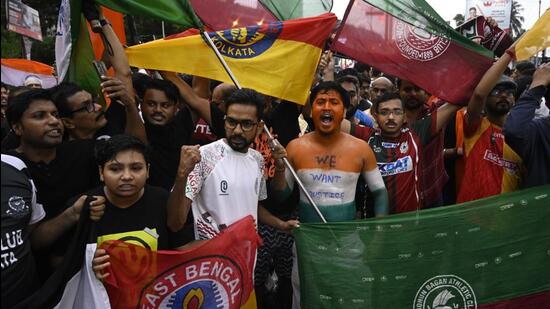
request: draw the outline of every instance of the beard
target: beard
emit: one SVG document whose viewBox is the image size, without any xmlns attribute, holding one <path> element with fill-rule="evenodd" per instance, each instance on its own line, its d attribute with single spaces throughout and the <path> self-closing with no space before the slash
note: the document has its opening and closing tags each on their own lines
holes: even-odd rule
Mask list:
<svg viewBox="0 0 550 309">
<path fill-rule="evenodd" d="M 245 136 L 239 135 L 234 135 L 227 137 L 227 142 L 230 147 L 234 150 L 240 152 L 246 152 L 253 140 L 249 140 L 244 137 Z"/>
<path fill-rule="evenodd" d="M 409 110 L 418 108 L 424 105 L 422 104 L 425 104 L 418 99 L 416 98 L 410 98 L 404 101 L 403 102 L 404 107 Z"/>
<path fill-rule="evenodd" d="M 510 111 L 512 103 L 505 101 L 500 101 L 493 104 L 487 104 L 487 112 L 494 115 L 501 116 L 505 115 Z"/>
</svg>

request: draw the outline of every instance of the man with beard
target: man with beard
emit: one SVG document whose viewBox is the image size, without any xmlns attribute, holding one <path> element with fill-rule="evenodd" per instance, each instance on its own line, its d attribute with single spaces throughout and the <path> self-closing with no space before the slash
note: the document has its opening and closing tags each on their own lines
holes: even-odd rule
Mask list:
<svg viewBox="0 0 550 309">
<path fill-rule="evenodd" d="M 516 83 L 509 77 L 502 75 L 511 59 L 509 50 L 485 73 L 471 96 L 463 122 L 464 138 L 464 158 L 465 162 L 463 179 L 457 197 L 457 203 L 465 202 L 519 189 L 522 178 L 523 166 L 522 160 L 515 151 L 506 144 L 502 130 L 508 114 L 515 102 L 514 96 L 517 88 Z M 481 116 L 484 109 L 487 116 Z"/>
<path fill-rule="evenodd" d="M 185 223 L 190 209 L 192 209 L 194 220 L 195 236 L 197 240 L 211 239 L 226 227 L 244 217 L 250 215 L 264 223 L 287 232 L 298 225 L 298 221 L 294 220 L 283 221 L 272 215 L 264 208 L 258 205 L 259 201 L 266 199 L 267 193 L 263 169 L 264 165 L 262 154 L 248 147 L 263 128 L 262 118 L 264 101 L 260 94 L 251 89 L 241 89 L 235 91 L 226 101 L 225 131 L 227 137 L 204 146 L 183 146 L 175 182 L 168 203 L 168 225 L 173 232 L 180 230 Z"/>
<path fill-rule="evenodd" d="M 535 72 L 529 89 L 521 96 L 516 104 L 512 109 L 504 125 L 504 132 L 506 141 L 522 158 L 525 163 L 527 170 L 527 174 L 522 185 L 523 188 L 547 184 L 550 184 L 550 162 L 548 159 L 550 155 L 550 115 L 536 118 L 535 114 L 543 96 L 545 97 L 545 103 L 550 109 L 550 63 L 546 63 L 537 70 Z"/>
<path fill-rule="evenodd" d="M 273 156 L 276 160 L 276 166 L 275 175 L 270 185 L 275 195 L 282 199 L 288 198 L 294 186 L 294 179 L 286 168 L 281 159 L 286 156 L 327 221 L 348 221 L 356 219 L 355 191 L 359 177 L 362 176 L 375 198 L 375 215 L 380 216 L 387 214 L 387 192 L 379 171 L 376 167 L 376 163 L 374 155 L 368 144 L 348 134 L 340 132 L 340 126 L 346 111 L 350 104 L 348 92 L 335 82 L 322 82 L 312 90 L 311 96 L 312 106 L 312 116 L 315 127 L 314 131 L 290 142 L 286 150 L 277 143 L 273 152 Z M 300 222 L 318 222 L 322 221 L 301 191 L 300 200 L 298 206 Z M 294 253 L 294 266 L 292 272 L 293 298 L 293 308 L 299 308 L 299 286 L 296 256 Z"/>
<path fill-rule="evenodd" d="M 337 80 L 337 83 L 348 92 L 350 100 L 350 105 L 346 112 L 346 118 L 354 123 L 365 125 L 372 127 L 373 123 L 370 117 L 364 112 L 358 108 L 359 101 L 360 97 L 359 95 L 357 79 L 353 77 L 349 76 L 343 76 Z"/>
<path fill-rule="evenodd" d="M 423 118 L 431 112 L 430 107 L 426 104 L 429 98 L 429 94 L 421 88 L 406 80 L 398 80 L 398 87 L 400 96 L 403 103 L 403 107 L 405 112 L 405 119 L 408 125 L 412 125 L 415 121 Z"/>
<path fill-rule="evenodd" d="M 413 125 L 405 126 L 405 106 L 399 94 L 388 92 L 379 97 L 373 102 L 372 113 L 378 124 L 380 130 L 359 126 L 351 126 L 351 134 L 368 142 L 374 151 L 379 169 L 383 177 L 388 193 L 390 214 L 416 210 L 424 207 L 421 199 L 422 185 L 421 173 L 423 169 L 423 149 L 441 130 L 449 121 L 459 106 L 448 104 L 442 106 L 431 114 L 417 121 Z"/>
</svg>

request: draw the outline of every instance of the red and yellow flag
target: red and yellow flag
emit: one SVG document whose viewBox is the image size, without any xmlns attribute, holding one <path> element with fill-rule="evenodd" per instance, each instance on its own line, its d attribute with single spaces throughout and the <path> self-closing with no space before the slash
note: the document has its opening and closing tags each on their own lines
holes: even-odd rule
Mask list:
<svg viewBox="0 0 550 309">
<path fill-rule="evenodd" d="M 110 274 L 105 283 L 111 308 L 227 308 L 232 309 L 256 307 L 253 280 L 253 272 L 257 247 L 261 241 L 256 232 L 253 218 L 248 216 L 226 228 L 216 237 L 199 246 L 183 251 L 152 251 L 143 247 L 120 241 L 107 241 L 100 246 L 109 252 L 111 265 L 108 270 Z"/>
<path fill-rule="evenodd" d="M 301 104 L 306 102 L 325 40 L 327 39 L 336 21 L 336 16 L 330 12 L 317 17 L 298 19 L 281 22 L 280 21 L 209 33 L 215 45 L 220 52 L 242 86 L 254 89 L 264 94 Z M 231 83 L 232 82 L 213 52 L 199 35 L 178 38 L 157 40 L 128 48 L 127 53 L 130 65 L 142 68 L 181 72 Z"/>
</svg>

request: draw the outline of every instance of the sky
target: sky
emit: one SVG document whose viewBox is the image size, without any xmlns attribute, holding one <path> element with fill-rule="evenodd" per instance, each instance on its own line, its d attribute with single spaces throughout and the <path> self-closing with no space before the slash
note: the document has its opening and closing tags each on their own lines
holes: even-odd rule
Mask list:
<svg viewBox="0 0 550 309">
<path fill-rule="evenodd" d="M 466 0 L 426 0 L 443 19 L 447 21 L 451 21 L 451 25 L 454 26 L 454 21 L 451 19 L 457 14 L 465 14 L 466 8 Z M 524 9 L 522 14 L 525 19 L 523 26 L 524 29 L 528 29 L 535 23 L 538 18 L 539 0 L 518 0 Z M 346 8 L 349 1 L 347 0 L 333 0 L 333 12 L 337 15 L 340 20 L 343 16 Z M 541 6 L 541 14 L 550 7 L 550 0 L 540 0 Z"/>
</svg>

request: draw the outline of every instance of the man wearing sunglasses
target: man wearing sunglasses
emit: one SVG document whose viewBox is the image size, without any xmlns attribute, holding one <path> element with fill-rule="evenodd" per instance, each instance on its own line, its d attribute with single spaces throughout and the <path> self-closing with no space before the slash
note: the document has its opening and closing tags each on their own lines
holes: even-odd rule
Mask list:
<svg viewBox="0 0 550 309">
<path fill-rule="evenodd" d="M 512 58 L 513 53 L 512 46 L 482 77 L 469 101 L 463 122 L 464 138 L 464 175 L 457 196 L 457 203 L 465 202 L 511 191 L 518 189 L 523 177 L 523 163 L 519 156 L 505 141 L 502 129 L 510 110 L 515 103 L 516 83 L 509 77 L 502 75 Z M 484 109 L 486 116 L 481 116 Z"/>
</svg>

